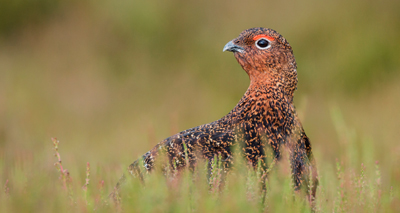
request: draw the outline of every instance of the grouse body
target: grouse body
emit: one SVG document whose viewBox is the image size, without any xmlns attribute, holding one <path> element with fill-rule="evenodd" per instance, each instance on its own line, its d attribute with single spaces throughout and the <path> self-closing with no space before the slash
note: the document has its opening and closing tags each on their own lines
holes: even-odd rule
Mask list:
<svg viewBox="0 0 400 213">
<path fill-rule="evenodd" d="M 250 78 L 250 85 L 238 104 L 226 115 L 217 121 L 185 130 L 163 140 L 141 158 L 130 165 L 128 169 L 131 174 L 137 175 L 142 170 L 151 171 L 160 152 L 165 152 L 168 157 L 168 163 L 179 169 L 188 166 L 193 169 L 199 159 L 211 160 L 219 153 L 227 169 L 233 160 L 232 147 L 240 143 L 240 153 L 254 166 L 260 165 L 266 168 L 266 146 L 270 146 L 273 151 L 273 158 L 279 159 L 283 145 L 289 149 L 291 166 L 295 189 L 299 189 L 304 181 L 311 176 L 314 186 L 311 193 L 314 199 L 318 180 L 315 162 L 312 154 L 310 142 L 304 131 L 293 104 L 293 94 L 297 86 L 297 67 L 292 49 L 287 40 L 274 30 L 265 28 L 253 28 L 244 31 L 236 38 L 226 44 L 223 50 L 233 52 L 234 56 Z M 139 164 L 142 159 L 144 168 Z"/>
</svg>

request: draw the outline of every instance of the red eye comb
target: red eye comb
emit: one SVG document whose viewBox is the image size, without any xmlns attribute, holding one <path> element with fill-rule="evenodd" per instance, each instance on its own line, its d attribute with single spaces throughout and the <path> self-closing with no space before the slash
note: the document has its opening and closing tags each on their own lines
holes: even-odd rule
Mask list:
<svg viewBox="0 0 400 213">
<path fill-rule="evenodd" d="M 261 34 L 256 36 L 252 39 L 255 40 L 259 40 L 260 38 L 264 38 L 270 41 L 276 40 L 275 39 L 275 38 L 268 36 L 264 34 Z"/>
</svg>

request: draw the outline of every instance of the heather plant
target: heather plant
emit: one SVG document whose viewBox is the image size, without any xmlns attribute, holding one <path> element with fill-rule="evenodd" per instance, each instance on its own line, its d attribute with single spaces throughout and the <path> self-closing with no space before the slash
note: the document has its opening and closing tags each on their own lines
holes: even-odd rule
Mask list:
<svg viewBox="0 0 400 213">
<path fill-rule="evenodd" d="M 59 149 L 59 141 L 54 138 L 53 142 L 56 159 L 56 170 L 61 174 L 57 183 L 61 186 L 53 193 L 66 195 L 60 202 L 69 210 L 81 212 L 94 211 L 106 212 L 111 211 L 155 212 L 162 211 L 185 212 L 239 212 L 246 211 L 271 212 L 395 212 L 395 202 L 398 198 L 394 193 L 398 189 L 398 185 L 383 188 L 379 161 L 369 165 L 362 163 L 354 168 L 349 162 L 352 152 L 343 156 L 339 156 L 335 163 L 324 162 L 320 167 L 320 186 L 318 190 L 318 196 L 311 208 L 304 194 L 293 190 L 293 182 L 288 154 L 284 152 L 281 162 L 271 161 L 269 169 L 264 172 L 260 165 L 255 169 L 246 163 L 244 159 L 238 158 L 229 172 L 223 168 L 220 154 L 209 162 L 200 161 L 194 171 L 188 168 L 178 171 L 173 166 L 157 165 L 155 171 L 144 175 L 144 183 L 138 178 L 128 177 L 126 183 L 121 186 L 120 200 L 116 203 L 105 194 L 104 185 L 111 186 L 115 183 L 106 183 L 102 179 L 97 186 L 97 190 L 90 190 L 90 180 L 91 174 L 90 164 L 87 163 L 83 187 L 76 187 L 76 183 L 71 179 L 69 174 L 63 166 Z M 9 189 L 7 180 L 4 187 L 2 203 L 13 197 L 13 192 Z M 309 182 L 307 191 L 311 188 L 313 183 Z M 74 190 L 81 190 L 81 193 Z M 261 187 L 265 183 L 265 188 Z"/>
</svg>

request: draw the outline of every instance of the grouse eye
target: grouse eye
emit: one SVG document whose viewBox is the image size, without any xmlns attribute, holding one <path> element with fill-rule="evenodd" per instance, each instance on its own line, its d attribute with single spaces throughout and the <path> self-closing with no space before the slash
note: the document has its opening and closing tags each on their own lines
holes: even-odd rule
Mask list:
<svg viewBox="0 0 400 213">
<path fill-rule="evenodd" d="M 256 41 L 256 46 L 260 49 L 268 49 L 266 48 L 270 47 L 270 42 L 267 40 L 263 38 L 260 39 Z"/>
</svg>

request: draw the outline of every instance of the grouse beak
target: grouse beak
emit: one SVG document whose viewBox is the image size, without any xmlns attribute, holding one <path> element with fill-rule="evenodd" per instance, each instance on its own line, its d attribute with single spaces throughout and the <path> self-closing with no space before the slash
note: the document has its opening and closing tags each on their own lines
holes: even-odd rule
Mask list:
<svg viewBox="0 0 400 213">
<path fill-rule="evenodd" d="M 240 46 L 236 45 L 231 41 L 229 42 L 224 46 L 223 51 L 223 52 L 228 51 L 236 53 L 234 52 L 240 52 L 240 53 L 244 52 L 244 48 Z"/>
</svg>

